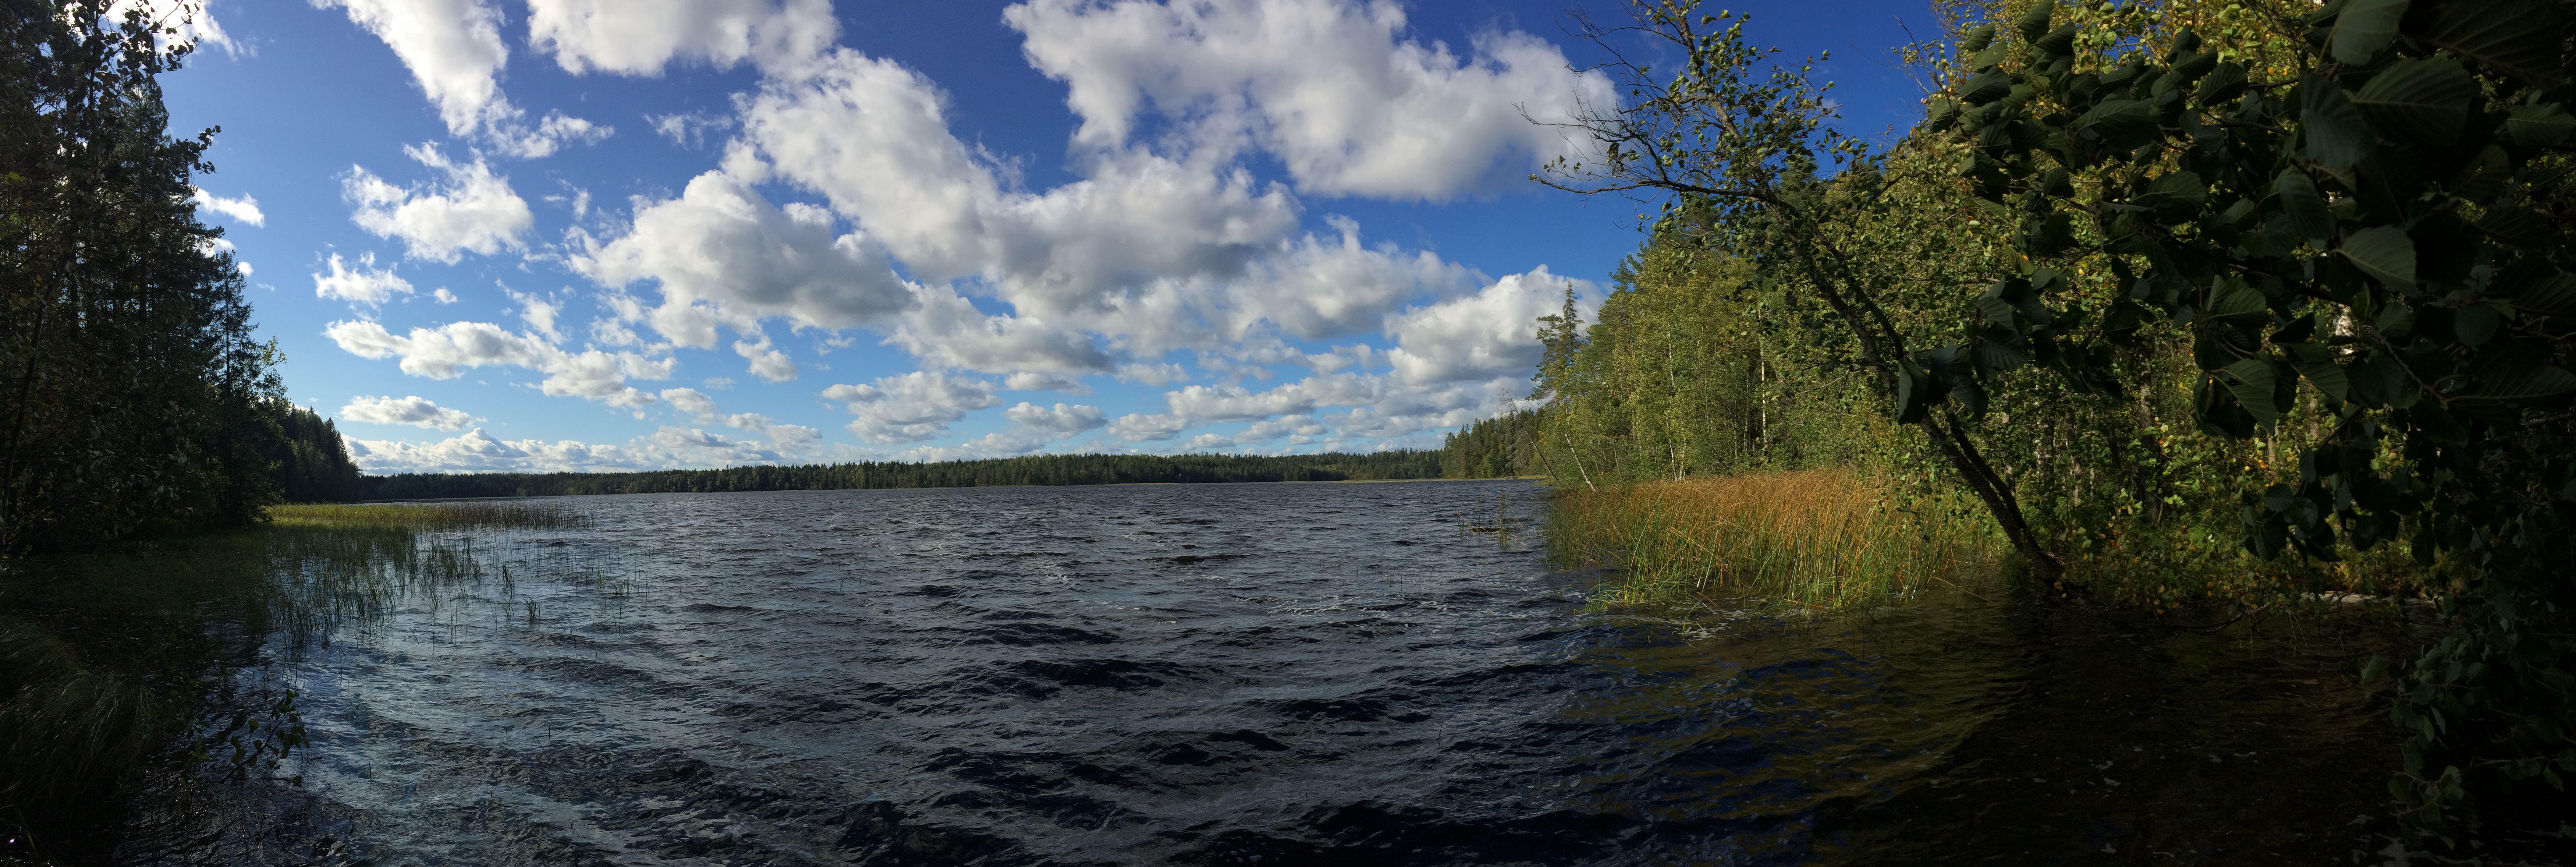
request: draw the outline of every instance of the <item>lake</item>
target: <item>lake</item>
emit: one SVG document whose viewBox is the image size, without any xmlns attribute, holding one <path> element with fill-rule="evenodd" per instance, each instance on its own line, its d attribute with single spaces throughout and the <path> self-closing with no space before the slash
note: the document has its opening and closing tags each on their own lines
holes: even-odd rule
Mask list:
<svg viewBox="0 0 2576 867">
<path fill-rule="evenodd" d="M 551 501 L 589 517 L 586 528 L 476 533 L 484 579 L 415 595 L 301 653 L 278 644 L 245 678 L 293 688 L 313 742 L 283 768 L 303 786 L 232 787 L 229 803 L 189 806 L 228 837 L 138 843 L 138 860 L 411 864 L 1195 864 L 2388 863 L 2405 859 L 2386 814 L 2392 732 L 2349 677 L 2352 653 L 2408 639 L 2389 612 L 2314 615 L 2206 635 L 2129 615 L 1971 595 L 1909 601 L 1866 616 L 1809 618 L 1727 610 L 1603 611 L 1585 601 L 1603 575 L 1551 569 L 1539 531 L 1546 491 L 1525 481 L 949 489 L 588 497 Z M 2482 851 L 2543 860 L 2576 828 L 2526 817 Z"/>
</svg>

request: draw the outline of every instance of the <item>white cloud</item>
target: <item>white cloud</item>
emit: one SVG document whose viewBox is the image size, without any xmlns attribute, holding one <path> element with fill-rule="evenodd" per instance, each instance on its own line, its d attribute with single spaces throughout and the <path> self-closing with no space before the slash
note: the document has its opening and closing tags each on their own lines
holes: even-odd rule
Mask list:
<svg viewBox="0 0 2576 867">
<path fill-rule="evenodd" d="M 200 208 L 222 214 L 236 221 L 254 226 L 264 226 L 264 215 L 259 208 L 255 199 L 247 195 L 229 199 L 215 196 L 202 189 L 192 187 L 192 201 Z"/>
<path fill-rule="evenodd" d="M 1017 372 L 1007 376 L 1004 381 L 1004 389 L 1014 391 L 1057 391 L 1076 394 L 1089 394 L 1091 390 L 1077 379 L 1039 372 Z"/>
<path fill-rule="evenodd" d="M 354 421 L 390 425 L 407 425 L 444 430 L 456 430 L 481 420 L 463 411 L 441 407 L 427 399 L 416 396 L 407 396 L 402 398 L 358 396 L 340 410 L 341 417 Z"/>
<path fill-rule="evenodd" d="M 570 258 L 571 267 L 603 285 L 621 289 L 638 280 L 658 281 L 664 303 L 645 316 L 664 337 L 685 346 L 712 347 L 718 321 L 745 333 L 755 331 L 761 318 L 784 317 L 797 326 L 837 330 L 879 321 L 914 304 L 913 289 L 896 275 L 883 251 L 866 234 L 835 234 L 833 217 L 821 208 L 799 202 L 776 208 L 742 181 L 719 171 L 693 178 L 679 198 L 659 202 L 637 199 L 631 232 L 601 246 L 577 235 L 582 251 Z"/>
<path fill-rule="evenodd" d="M 1165 414 L 1140 414 L 1124 416 L 1110 423 L 1108 427 L 1111 435 L 1130 441 L 1153 441 L 1170 439 L 1187 426 L 1188 422 L 1176 416 Z"/>
<path fill-rule="evenodd" d="M 340 254 L 334 252 L 328 258 L 329 275 L 314 273 L 317 297 L 342 299 L 355 304 L 381 305 L 395 294 L 412 294 L 413 288 L 409 282 L 394 274 L 390 268 L 374 269 L 374 253 L 361 253 L 358 269 L 347 269 Z"/>
<path fill-rule="evenodd" d="M 797 365 L 786 353 L 774 349 L 767 335 L 758 335 L 758 340 L 738 340 L 733 345 L 734 351 L 749 362 L 748 371 L 767 381 L 775 383 L 795 379 L 800 371 Z"/>
<path fill-rule="evenodd" d="M 432 145 L 406 146 L 408 156 L 445 176 L 447 184 L 434 190 L 398 188 L 355 164 L 343 180 L 343 196 L 359 205 L 352 221 L 379 237 L 403 239 L 410 257 L 455 263 L 465 250 L 487 255 L 523 246 L 519 237 L 533 227 L 533 214 L 504 177 L 494 175 L 481 157 L 466 165 L 452 163 Z"/>
<path fill-rule="evenodd" d="M 414 328 L 405 336 L 396 336 L 374 321 L 335 321 L 324 330 L 344 351 L 372 360 L 398 356 L 403 373 L 435 379 L 452 379 L 461 375 L 461 369 L 486 366 L 518 366 L 547 374 L 540 391 L 550 396 L 576 396 L 630 409 L 654 402 L 656 397 L 626 384 L 626 379 L 668 380 L 677 367 L 676 359 L 655 359 L 636 353 L 593 350 L 571 354 L 536 334 L 513 333 L 487 322 L 456 322 L 437 328 Z"/>
<path fill-rule="evenodd" d="M 529 0 L 530 43 L 536 50 L 551 53 L 564 70 L 577 74 L 595 70 L 632 75 L 659 75 L 672 60 L 697 61 L 722 69 L 749 60 L 771 70 L 815 56 L 838 36 L 838 25 L 828 0 L 674 0 L 639 4 L 628 0 Z"/>
<path fill-rule="evenodd" d="M 432 298 L 439 304 L 444 305 L 456 303 L 459 299 L 453 292 L 443 286 L 433 291 Z"/>
<path fill-rule="evenodd" d="M 1108 423 L 1098 407 L 1057 403 L 1050 409 L 1025 402 L 1003 411 L 1004 418 L 1016 425 L 1061 436 L 1076 434 L 1099 428 Z"/>
<path fill-rule="evenodd" d="M 1279 158 L 1303 190 L 1328 194 L 1440 200 L 1489 189 L 1572 147 L 1559 131 L 1526 120 L 1571 117 L 1579 99 L 1596 106 L 1616 105 L 1616 92 L 1602 75 L 1573 72 L 1558 48 L 1526 32 L 1488 32 L 1475 37 L 1470 56 L 1455 55 L 1444 43 L 1409 40 L 1406 16 L 1398 3 L 1343 0 L 1192 0 L 1185 2 L 1034 0 L 1007 8 L 1004 19 L 1026 37 L 1024 51 L 1034 66 L 1069 87 L 1068 105 L 1084 118 L 1076 142 L 1106 149 L 1123 145 L 1147 107 L 1175 120 L 1198 148 L 1224 154 L 1254 146 Z"/>
<path fill-rule="evenodd" d="M 660 391 L 661 399 L 675 409 L 691 415 L 694 422 L 701 425 L 722 424 L 769 438 L 771 450 L 795 456 L 820 439 L 820 432 L 814 428 L 798 425 L 778 423 L 766 416 L 754 413 L 724 414 L 719 404 L 710 397 L 694 389 L 673 388 Z"/>
<path fill-rule="evenodd" d="M 999 405 L 995 383 L 936 371 L 917 371 L 878 379 L 872 384 L 834 385 L 820 393 L 827 399 L 846 403 L 848 410 L 859 417 L 847 427 L 866 442 L 888 445 L 931 439 L 945 433 L 948 425 L 972 411 Z"/>
<path fill-rule="evenodd" d="M 703 146 L 707 134 L 732 129 L 735 119 L 727 115 L 692 113 L 673 113 L 665 115 L 647 115 L 646 119 L 657 133 L 671 140 L 674 144 L 694 149 Z"/>
<path fill-rule="evenodd" d="M 536 332 L 544 335 L 550 341 L 560 342 L 562 338 L 556 327 L 556 321 L 562 310 L 562 305 L 544 297 L 509 289 L 505 286 L 503 291 L 520 305 L 520 318 Z"/>
<path fill-rule="evenodd" d="M 410 71 L 453 136 L 480 135 L 491 146 L 514 157 L 539 158 L 552 154 L 567 140 L 597 141 L 612 130 L 552 111 L 531 131 L 520 121 L 526 113 L 513 105 L 498 87 L 498 75 L 508 61 L 508 49 L 499 32 L 502 12 L 488 0 L 312 0 L 317 7 L 343 7 L 353 22 L 385 42 Z"/>
<path fill-rule="evenodd" d="M 463 136 L 492 121 L 503 120 L 517 113 L 500 92 L 495 78 L 507 61 L 508 52 L 498 30 L 502 12 L 493 4 L 482 0 L 314 0 L 317 6 L 344 8 L 352 21 L 387 43 L 416 79 L 452 133 Z"/>
<path fill-rule="evenodd" d="M 414 472 L 546 472 L 634 470 L 668 464 L 614 445 L 591 445 L 567 439 L 549 443 L 533 439 L 504 442 L 477 428 L 453 438 L 432 443 L 347 439 L 352 458 L 364 470 L 379 473 Z"/>
<path fill-rule="evenodd" d="M 969 300 L 946 288 L 922 290 L 916 295 L 918 306 L 907 314 L 888 340 L 935 364 L 992 373 L 1080 374 L 1106 371 L 1114 360 L 1080 329 L 1054 326 L 1044 320 L 1022 316 L 983 313 Z"/>
<path fill-rule="evenodd" d="M 1516 374 L 1525 376 L 1535 368 L 1542 351 L 1537 339 L 1538 317 L 1557 313 L 1569 288 L 1582 298 L 1595 294 L 1590 283 L 1550 274 L 1544 266 L 1528 273 L 1507 276 L 1474 295 L 1415 308 L 1389 318 L 1387 334 L 1399 344 L 1387 353 L 1392 368 L 1405 382 L 1417 384 L 1489 379 Z"/>
</svg>

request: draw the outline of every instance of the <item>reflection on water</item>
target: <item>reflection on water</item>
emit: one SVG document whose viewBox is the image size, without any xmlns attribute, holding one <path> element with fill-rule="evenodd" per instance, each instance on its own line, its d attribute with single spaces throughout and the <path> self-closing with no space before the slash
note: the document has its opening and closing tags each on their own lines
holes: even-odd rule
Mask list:
<svg viewBox="0 0 2576 867">
<path fill-rule="evenodd" d="M 562 501 L 592 516 L 589 527 L 486 537 L 480 556 L 513 572 L 389 602 L 381 619 L 254 673 L 299 689 L 313 744 L 297 766 L 304 792 L 238 791 L 231 809 L 286 817 L 270 836 L 240 830 L 194 857 L 419 864 L 1172 864 L 2385 863 L 2386 731 L 2342 673 L 2351 652 L 2401 638 L 2389 615 L 2356 613 L 2248 635 L 2205 636 L 2053 606 L 1938 599 L 1859 620 L 1791 623 L 1749 613 L 1601 613 L 1583 605 L 1594 576 L 1550 572 L 1527 534 L 1488 532 L 1503 494 L 1523 513 L 1545 502 L 1526 482 L 980 489 L 599 497 Z M 2559 840 L 2524 834 L 2486 841 L 2535 858 Z"/>
</svg>

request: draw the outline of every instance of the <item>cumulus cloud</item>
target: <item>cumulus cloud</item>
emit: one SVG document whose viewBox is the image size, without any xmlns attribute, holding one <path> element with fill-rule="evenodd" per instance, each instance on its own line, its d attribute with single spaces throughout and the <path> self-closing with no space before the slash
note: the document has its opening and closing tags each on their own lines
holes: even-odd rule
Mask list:
<svg viewBox="0 0 2576 867">
<path fill-rule="evenodd" d="M 229 199 L 215 196 L 202 189 L 192 187 L 192 200 L 198 208 L 222 214 L 238 222 L 254 226 L 264 226 L 264 215 L 259 208 L 255 199 L 247 195 Z"/>
<path fill-rule="evenodd" d="M 1036 431 L 1041 431 L 1060 436 L 1068 436 L 1099 428 L 1108 423 L 1098 407 L 1057 403 L 1052 408 L 1040 407 L 1026 401 L 1003 411 L 1004 418 L 1014 424 Z"/>
<path fill-rule="evenodd" d="M 488 0 L 313 0 L 318 6 L 343 8 L 354 23 L 385 42 L 410 71 L 453 135 L 480 135 L 488 144 L 510 155 L 536 159 L 551 154 L 567 140 L 598 140 L 611 130 L 552 112 L 532 131 L 522 122 L 525 112 L 512 104 L 499 88 L 498 75 L 508 61 L 508 50 L 498 30 L 503 13 Z"/>
<path fill-rule="evenodd" d="M 1098 147 L 1117 147 L 1127 139 L 1148 107 L 1176 121 L 1199 148 L 1221 152 L 1255 146 L 1279 158 L 1303 190 L 1321 193 L 1438 200 L 1487 189 L 1573 147 L 1557 130 L 1524 119 L 1569 117 L 1580 99 L 1594 105 L 1616 105 L 1616 92 L 1603 75 L 1574 72 L 1558 48 L 1528 33 L 1492 31 L 1475 37 L 1470 55 L 1461 56 L 1442 43 L 1406 39 L 1407 19 L 1398 3 L 1343 0 L 1193 0 L 1189 2 L 1034 0 L 1006 9 L 1004 20 L 1025 36 L 1024 52 L 1036 68 L 1068 85 L 1068 105 L 1084 119 L 1076 141 Z"/>
<path fill-rule="evenodd" d="M 1110 434 L 1124 440 L 1133 441 L 1154 441 L 1170 439 L 1190 424 L 1185 420 L 1171 414 L 1145 414 L 1139 413 L 1124 416 L 1108 424 Z"/>
<path fill-rule="evenodd" d="M 945 434 L 948 425 L 970 412 L 999 405 L 994 382 L 935 371 L 917 371 L 878 379 L 872 384 L 836 384 L 820 393 L 827 399 L 846 403 L 848 411 L 859 417 L 846 426 L 863 441 L 883 445 L 922 441 Z"/>
<path fill-rule="evenodd" d="M 479 156 L 470 164 L 453 163 L 431 144 L 404 148 L 408 156 L 445 176 L 445 184 L 432 188 L 405 189 L 391 184 L 355 164 L 343 180 L 343 195 L 359 206 L 352 221 L 377 236 L 404 240 L 410 257 L 455 263 L 465 251 L 487 255 L 523 246 L 519 237 L 533 227 L 533 214 L 504 177 L 494 175 Z"/>
<path fill-rule="evenodd" d="M 914 304 L 914 290 L 894 273 L 890 262 L 875 241 L 860 233 L 837 234 L 831 213 L 803 202 L 776 207 L 742 181 L 718 170 L 694 178 L 678 198 L 665 201 L 637 200 L 631 232 L 601 245 L 576 236 L 585 249 L 569 259 L 571 267 L 603 285 L 620 289 L 640 280 L 657 281 L 664 303 L 644 317 L 668 340 L 702 349 L 714 345 L 719 321 L 748 334 L 762 318 L 782 317 L 798 326 L 837 330 L 879 321 Z"/>
<path fill-rule="evenodd" d="M 346 268 L 341 254 L 333 253 L 328 258 L 329 275 L 314 273 L 317 297 L 337 299 L 374 306 L 382 304 L 396 294 L 412 294 L 413 288 L 408 281 L 394 274 L 390 268 L 377 269 L 373 252 L 361 254 L 357 269 Z"/>
<path fill-rule="evenodd" d="M 630 409 L 654 402 L 657 398 L 627 384 L 627 379 L 666 380 L 677 369 L 676 359 L 648 357 L 639 353 L 592 350 L 573 354 L 534 334 L 510 332 L 492 323 L 458 322 L 435 328 L 414 328 L 406 335 L 397 336 L 373 321 L 346 321 L 329 324 L 324 333 L 345 351 L 367 359 L 399 358 L 399 368 L 406 374 L 435 379 L 456 379 L 463 369 L 487 366 L 517 366 L 547 374 L 540 390 L 549 396 L 576 396 Z"/>
<path fill-rule="evenodd" d="M 443 430 L 458 430 L 481 419 L 459 410 L 441 407 L 432 401 L 416 396 L 407 396 L 403 398 L 358 396 L 340 410 L 341 417 L 353 421 L 391 425 L 406 425 Z"/>
<path fill-rule="evenodd" d="M 1527 273 L 1504 277 L 1474 295 L 1412 309 L 1389 319 L 1387 334 L 1399 344 L 1387 353 L 1392 368 L 1405 382 L 1417 384 L 1489 379 L 1516 374 L 1524 375 L 1535 367 L 1542 351 L 1537 338 L 1538 317 L 1556 313 L 1569 289 L 1584 299 L 1594 294 L 1590 283 L 1550 274 L 1544 266 Z"/>
<path fill-rule="evenodd" d="M 580 74 L 595 70 L 632 75 L 658 75 L 673 60 L 703 62 L 720 69 L 751 60 L 763 68 L 778 69 L 817 54 L 836 39 L 839 27 L 828 0 L 678 0 L 674 2 L 636 3 L 625 0 L 529 0 L 530 45 L 552 55 L 565 71 Z"/>
<path fill-rule="evenodd" d="M 780 423 L 758 413 L 725 414 L 717 402 L 703 393 L 691 388 L 673 388 L 660 391 L 661 399 L 674 409 L 691 415 L 694 422 L 700 425 L 721 424 L 768 438 L 773 449 L 785 454 L 797 454 L 820 439 L 820 431 L 810 427 Z"/>
<path fill-rule="evenodd" d="M 562 472 L 642 469 L 665 464 L 614 445 L 591 445 L 569 439 L 548 443 L 534 439 L 503 441 L 477 428 L 450 439 L 429 443 L 347 439 L 352 459 L 363 470 L 380 473 L 409 472 Z"/>
</svg>

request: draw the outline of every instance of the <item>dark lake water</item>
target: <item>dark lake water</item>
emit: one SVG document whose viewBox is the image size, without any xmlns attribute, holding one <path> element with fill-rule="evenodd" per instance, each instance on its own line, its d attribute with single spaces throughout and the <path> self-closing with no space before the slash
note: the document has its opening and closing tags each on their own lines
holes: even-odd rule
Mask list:
<svg viewBox="0 0 2576 867">
<path fill-rule="evenodd" d="M 1024 488 L 595 497 L 557 501 L 592 518 L 586 529 L 477 534 L 486 579 L 401 600 L 386 616 L 249 674 L 297 689 L 313 743 L 286 767 L 304 786 L 243 795 L 278 828 L 232 832 L 228 861 L 467 865 L 1434 864 L 2403 863 L 2385 812 L 2390 733 L 2345 674 L 2353 651 L 2403 639 L 2386 614 L 2314 617 L 2212 636 L 2055 605 L 1961 598 L 1915 602 L 1866 618 L 1788 621 L 1747 612 L 1602 612 L 1584 603 L 1598 576 L 1550 570 L 1536 526 L 1545 491 L 1522 482 Z M 2551 863 L 2563 824 L 2545 807 L 2481 841 L 2483 863 Z"/>
</svg>

